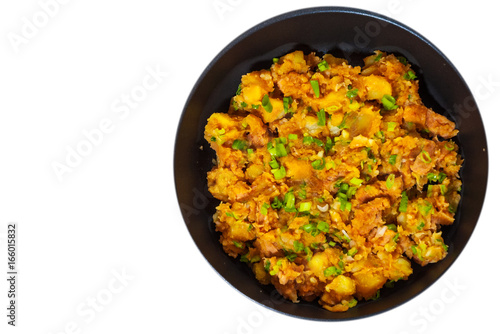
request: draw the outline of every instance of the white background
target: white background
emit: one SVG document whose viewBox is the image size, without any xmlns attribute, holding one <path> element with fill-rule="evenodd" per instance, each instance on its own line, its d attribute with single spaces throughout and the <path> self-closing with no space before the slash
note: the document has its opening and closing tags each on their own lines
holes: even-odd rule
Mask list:
<svg viewBox="0 0 500 334">
<path fill-rule="evenodd" d="M 499 187 L 499 176 L 494 170 L 499 157 L 498 100 L 500 89 L 498 15 L 489 1 L 426 1 L 422 0 L 310 1 L 228 0 L 185 1 L 135 0 L 40 0 L 1 1 L 0 17 L 0 269 L 0 333 L 188 333 L 355 332 L 408 334 L 476 331 L 480 328 L 497 328 L 498 306 L 498 236 L 500 231 L 493 190 Z M 353 6 L 385 14 L 417 30 L 447 55 L 461 73 L 474 93 L 486 127 L 489 146 L 490 169 L 488 193 L 479 223 L 461 256 L 439 281 L 415 299 L 387 313 L 357 321 L 331 323 L 300 320 L 270 311 L 253 302 L 224 282 L 197 250 L 182 220 L 176 200 L 173 177 L 173 149 L 178 120 L 190 90 L 205 67 L 221 49 L 244 31 L 266 19 L 291 10 L 320 5 Z M 7 326 L 6 231 L 8 222 L 18 222 L 19 266 L 17 327 Z M 79 161 L 74 158 L 71 170 L 54 171 L 54 163 L 64 164 L 69 152 L 78 148 L 87 154 Z M 123 102 L 132 93 L 145 92 L 140 101 Z M 95 145 L 89 147 L 84 133 L 93 133 Z M 157 72 L 157 82 L 147 75 L 150 71 Z M 97 135 L 100 126 L 108 133 Z M 148 91 L 142 86 L 145 79 Z"/>
</svg>

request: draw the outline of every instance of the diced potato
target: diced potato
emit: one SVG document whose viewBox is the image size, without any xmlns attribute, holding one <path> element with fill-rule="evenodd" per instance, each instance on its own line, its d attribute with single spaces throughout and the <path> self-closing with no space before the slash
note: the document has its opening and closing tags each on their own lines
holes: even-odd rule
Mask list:
<svg viewBox="0 0 500 334">
<path fill-rule="evenodd" d="M 282 57 L 278 63 L 273 65 L 272 69 L 276 74 L 281 75 L 294 71 L 294 72 L 303 73 L 308 72 L 309 68 L 304 57 L 304 53 L 301 51 L 294 51 Z"/>
<path fill-rule="evenodd" d="M 299 160 L 288 157 L 286 157 L 281 160 L 287 171 L 287 176 L 294 180 L 305 180 L 311 177 L 313 170 L 309 161 L 303 160 Z"/>
<path fill-rule="evenodd" d="M 324 277 L 324 271 L 328 266 L 328 256 L 323 252 L 317 252 L 311 259 L 308 264 L 309 267 L 314 274 L 318 277 Z"/>
<path fill-rule="evenodd" d="M 410 261 L 406 258 L 402 256 L 401 256 L 392 263 L 392 267 L 388 277 L 390 280 L 397 281 L 402 278 L 405 278 L 412 274 L 413 270 L 412 270 Z"/>
<path fill-rule="evenodd" d="M 332 290 L 337 294 L 342 296 L 346 296 L 353 295 L 356 291 L 356 285 L 354 281 L 350 278 L 346 276 L 342 275 L 339 275 L 332 280 L 332 282 L 327 285 L 326 288 L 327 291 Z"/>
<path fill-rule="evenodd" d="M 205 139 L 211 144 L 215 142 L 214 139 L 216 140 L 219 139 L 218 143 L 228 141 L 233 141 L 241 136 L 242 132 L 239 128 L 239 121 L 232 117 L 227 114 L 217 113 L 211 115 L 209 119 L 205 128 Z"/>
<path fill-rule="evenodd" d="M 248 223 L 240 221 L 235 221 L 231 223 L 229 223 L 229 228 L 230 228 L 228 236 L 232 239 L 239 240 L 243 240 L 243 241 L 252 239 L 254 235 L 250 232 Z"/>
<path fill-rule="evenodd" d="M 392 96 L 392 89 L 391 85 L 384 77 L 376 75 L 370 75 L 363 78 L 363 82 L 367 90 L 367 100 L 376 100 L 380 102 L 384 95 L 388 95 Z"/>
<path fill-rule="evenodd" d="M 369 271 L 361 271 L 353 274 L 353 278 L 356 283 L 356 293 L 359 299 L 360 298 L 368 299 L 374 296 L 379 289 L 383 287 L 383 286 L 387 280 L 382 273 Z"/>
<path fill-rule="evenodd" d="M 263 262 L 261 261 L 262 262 L 257 262 L 253 264 L 252 268 L 257 280 L 262 284 L 269 284 L 270 282 L 270 275 L 265 271 L 265 267 Z"/>
<path fill-rule="evenodd" d="M 244 102 L 250 106 L 253 104 L 260 104 L 264 95 L 269 93 L 274 89 L 274 85 L 270 73 L 265 70 L 257 71 L 251 72 L 247 74 L 242 77 L 241 87 L 241 91 L 240 95 L 236 96 L 236 99 L 239 103 Z"/>
<path fill-rule="evenodd" d="M 209 172 L 207 176 L 209 190 L 215 198 L 220 200 L 227 201 L 229 196 L 228 193 L 229 186 L 235 184 L 238 180 L 237 176 L 228 169 L 224 169 L 218 168 L 220 169 L 215 169 Z"/>
<path fill-rule="evenodd" d="M 252 181 L 254 180 L 264 172 L 265 168 L 265 166 L 261 164 L 252 164 L 246 169 L 245 174 L 248 179 Z"/>
</svg>

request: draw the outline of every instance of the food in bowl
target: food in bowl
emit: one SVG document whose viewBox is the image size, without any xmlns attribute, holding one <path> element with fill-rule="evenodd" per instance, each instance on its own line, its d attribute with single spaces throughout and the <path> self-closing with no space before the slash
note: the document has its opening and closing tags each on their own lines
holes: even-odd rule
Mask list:
<svg viewBox="0 0 500 334">
<path fill-rule="evenodd" d="M 207 176 L 208 190 L 220 202 L 213 217 L 224 252 L 247 263 L 261 284 L 271 284 L 286 298 L 294 302 L 318 300 L 319 304 L 329 311 L 342 312 L 354 307 L 361 300 L 377 299 L 383 287 L 408 278 L 413 272 L 412 261 L 422 266 L 442 260 L 448 253 L 442 235 L 441 226 L 452 224 L 460 198 L 461 184 L 459 174 L 462 163 L 457 144 L 451 139 L 459 133 L 451 120 L 425 106 L 418 93 L 418 77 L 405 58 L 379 51 L 365 58 L 363 67 L 350 65 L 346 60 L 327 54 L 320 57 L 314 53 L 306 54 L 299 50 L 274 59 L 270 68 L 244 74 L 227 113 L 212 113 L 207 122 L 204 136 L 218 155 L 214 166 Z"/>
</svg>

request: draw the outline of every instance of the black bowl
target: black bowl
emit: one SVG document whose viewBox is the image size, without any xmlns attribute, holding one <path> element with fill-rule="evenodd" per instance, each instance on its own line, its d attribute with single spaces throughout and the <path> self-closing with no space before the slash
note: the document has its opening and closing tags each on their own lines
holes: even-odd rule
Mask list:
<svg viewBox="0 0 500 334">
<path fill-rule="evenodd" d="M 245 32 L 220 52 L 204 71 L 194 87 L 187 101 L 180 120 L 175 144 L 174 175 L 179 205 L 187 227 L 198 248 L 215 270 L 236 289 L 257 302 L 286 314 L 308 319 L 335 320 L 361 318 L 389 310 L 415 297 L 431 285 L 452 265 L 464 248 L 471 235 L 479 217 L 486 190 L 488 163 L 487 147 L 484 128 L 474 97 L 459 73 L 446 57 L 431 43 L 412 29 L 392 19 L 364 10 L 340 7 L 322 7 L 294 11 L 270 19 Z M 449 246 L 449 255 L 441 262 L 423 267 L 413 264 L 414 272 L 407 281 L 397 282 L 395 287 L 382 289 L 381 297 L 377 301 L 362 302 L 345 313 L 333 313 L 323 309 L 315 302 L 302 302 L 295 304 L 281 298 L 273 287 L 260 285 L 247 265 L 226 255 L 219 243 L 219 236 L 214 227 L 212 216 L 218 203 L 208 192 L 206 182 L 206 173 L 212 168 L 215 155 L 203 138 L 204 126 L 211 113 L 227 111 L 230 99 L 234 95 L 242 75 L 251 71 L 271 67 L 272 59 L 298 49 L 308 52 L 328 53 L 347 59 L 352 65 L 362 65 L 361 59 L 378 49 L 406 57 L 416 71 L 420 82 L 420 93 L 424 104 L 454 120 L 460 132 L 456 139 L 460 147 L 460 152 L 465 160 L 461 174 L 463 183 L 462 200 L 457 212 L 455 224 L 443 229 L 444 240 Z"/>
</svg>

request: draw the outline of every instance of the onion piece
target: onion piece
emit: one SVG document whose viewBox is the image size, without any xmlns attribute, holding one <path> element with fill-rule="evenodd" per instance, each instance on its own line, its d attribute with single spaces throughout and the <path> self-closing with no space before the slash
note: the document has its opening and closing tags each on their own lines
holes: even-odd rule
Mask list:
<svg viewBox="0 0 500 334">
<path fill-rule="evenodd" d="M 323 212 L 323 213 L 328 211 L 329 207 L 328 203 L 326 203 L 322 206 L 321 207 L 318 203 L 317 208 L 317 209 L 322 212 Z"/>
</svg>

